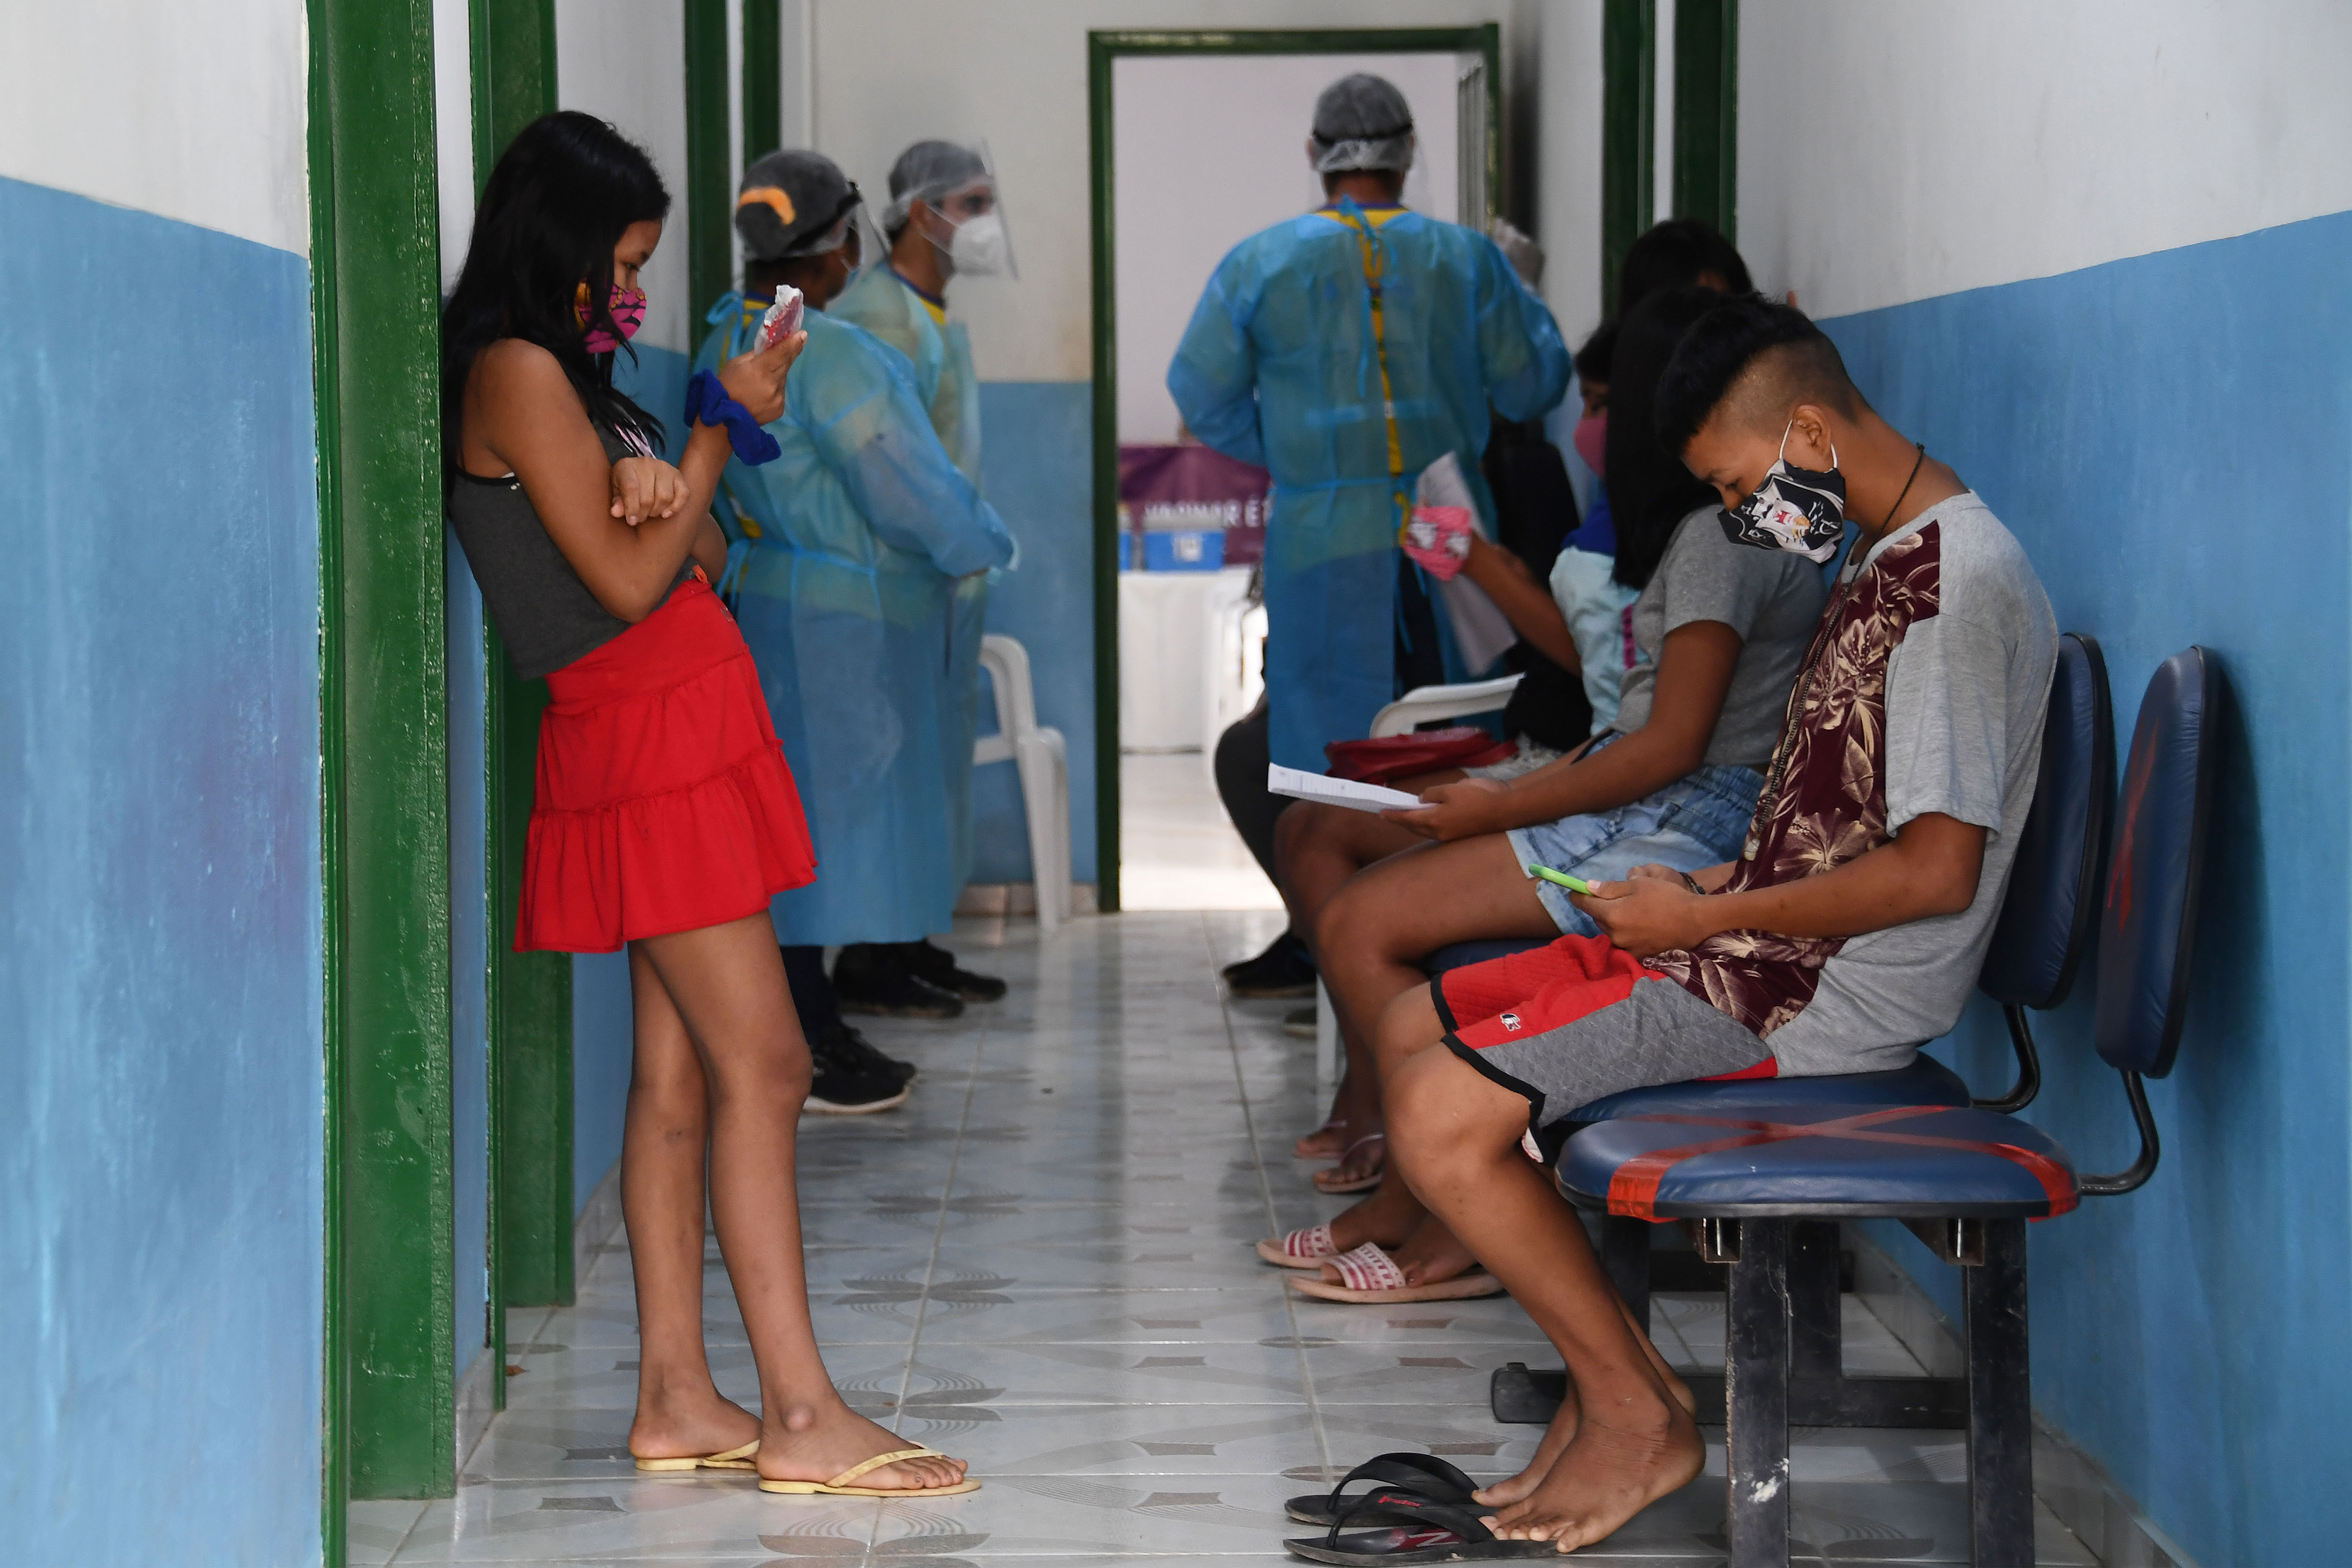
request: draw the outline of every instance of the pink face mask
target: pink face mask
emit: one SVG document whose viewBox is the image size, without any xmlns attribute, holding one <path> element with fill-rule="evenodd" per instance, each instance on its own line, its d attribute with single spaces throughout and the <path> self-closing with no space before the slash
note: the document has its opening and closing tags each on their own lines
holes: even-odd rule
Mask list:
<svg viewBox="0 0 2352 1568">
<path fill-rule="evenodd" d="M 1572 432 L 1572 445 L 1579 456 L 1596 475 L 1604 477 L 1607 413 L 1604 411 L 1580 418 Z"/>
<path fill-rule="evenodd" d="M 616 352 L 624 341 L 632 338 L 642 322 L 647 309 L 647 297 L 642 289 L 624 289 L 617 284 L 613 285 L 608 302 L 610 314 L 619 329 L 618 338 L 602 328 L 587 325 L 586 284 L 583 282 L 575 305 L 575 313 L 584 328 L 583 345 L 592 355 Z"/>
</svg>

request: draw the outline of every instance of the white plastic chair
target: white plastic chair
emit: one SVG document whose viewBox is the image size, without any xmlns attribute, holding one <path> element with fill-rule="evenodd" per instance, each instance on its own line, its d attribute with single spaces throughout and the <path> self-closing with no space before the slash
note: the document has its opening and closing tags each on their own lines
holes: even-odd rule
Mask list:
<svg viewBox="0 0 2352 1568">
<path fill-rule="evenodd" d="M 1371 738 L 1384 738 L 1407 733 L 1421 724 L 1448 719 L 1466 717 L 1501 710 L 1522 678 L 1517 673 L 1482 681 L 1418 688 L 1382 708 L 1374 718 L 1370 733 Z"/>
<path fill-rule="evenodd" d="M 1015 638 L 991 634 L 983 636 L 979 661 L 992 681 L 998 732 L 975 740 L 975 766 L 1008 761 L 1016 763 L 1023 795 L 1041 931 L 1053 931 L 1070 918 L 1073 900 L 1066 747 L 1061 731 L 1036 723 L 1029 657 Z"/>
</svg>

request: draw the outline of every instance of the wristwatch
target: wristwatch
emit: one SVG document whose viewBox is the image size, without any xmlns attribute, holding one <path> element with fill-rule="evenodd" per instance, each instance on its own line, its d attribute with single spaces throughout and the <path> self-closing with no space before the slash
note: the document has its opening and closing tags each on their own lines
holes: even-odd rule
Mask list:
<svg viewBox="0 0 2352 1568">
<path fill-rule="evenodd" d="M 1698 896 L 1706 896 L 1707 890 L 1697 881 L 1694 876 L 1686 871 L 1678 873 L 1684 884 L 1690 892 Z"/>
</svg>

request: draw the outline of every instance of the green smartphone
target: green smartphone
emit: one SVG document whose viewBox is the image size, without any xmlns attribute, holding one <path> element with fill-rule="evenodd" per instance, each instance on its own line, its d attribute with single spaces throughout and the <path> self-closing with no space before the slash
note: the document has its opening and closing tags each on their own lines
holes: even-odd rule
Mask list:
<svg viewBox="0 0 2352 1568">
<path fill-rule="evenodd" d="M 1540 865 L 1532 865 L 1525 868 L 1529 874 L 1563 887 L 1577 894 L 1589 895 L 1592 892 L 1591 885 L 1583 879 Z"/>
</svg>

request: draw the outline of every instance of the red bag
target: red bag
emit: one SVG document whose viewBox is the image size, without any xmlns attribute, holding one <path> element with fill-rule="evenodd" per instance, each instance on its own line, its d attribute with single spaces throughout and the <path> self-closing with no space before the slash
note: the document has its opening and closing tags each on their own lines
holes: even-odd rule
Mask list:
<svg viewBox="0 0 2352 1568">
<path fill-rule="evenodd" d="M 1396 736 L 1331 742 L 1325 747 L 1329 775 L 1351 781 L 1378 784 L 1436 771 L 1489 765 L 1517 754 L 1516 742 L 1496 740 L 1489 731 L 1470 725 L 1420 731 Z"/>
</svg>

